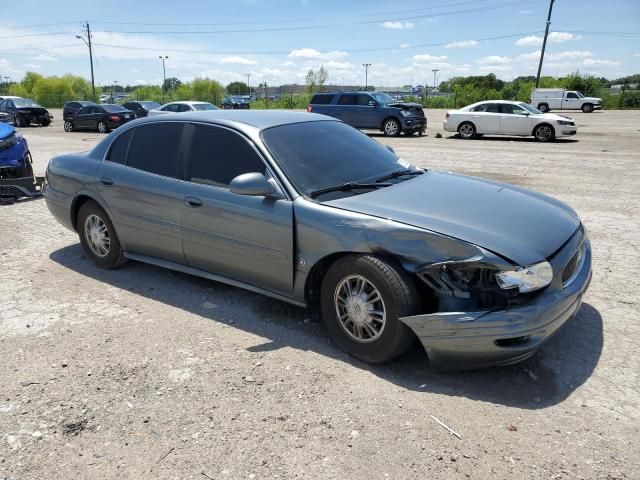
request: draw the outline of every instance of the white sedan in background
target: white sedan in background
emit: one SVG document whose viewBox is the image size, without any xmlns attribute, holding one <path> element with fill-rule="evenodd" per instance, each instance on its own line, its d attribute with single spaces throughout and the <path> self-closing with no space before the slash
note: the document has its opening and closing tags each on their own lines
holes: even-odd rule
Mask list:
<svg viewBox="0 0 640 480">
<path fill-rule="evenodd" d="M 167 103 L 156 109 L 148 111 L 149 116 L 171 113 L 178 113 L 196 111 L 216 110 L 219 108 L 209 102 L 191 101 L 177 101 L 173 102 Z"/>
<path fill-rule="evenodd" d="M 528 104 L 521 102 L 498 100 L 492 100 L 475 103 L 460 109 L 447 112 L 443 126 L 446 131 L 458 133 L 462 139 L 471 139 L 485 134 L 492 135 L 533 136 L 537 141 L 544 142 L 551 141 L 558 137 L 574 135 L 578 132 L 574 119 L 550 113 L 544 113 Z"/>
</svg>

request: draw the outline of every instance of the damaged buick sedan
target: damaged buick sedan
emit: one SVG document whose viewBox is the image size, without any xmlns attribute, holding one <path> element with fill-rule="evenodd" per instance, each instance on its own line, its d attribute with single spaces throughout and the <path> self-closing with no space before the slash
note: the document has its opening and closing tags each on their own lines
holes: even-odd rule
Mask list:
<svg viewBox="0 0 640 480">
<path fill-rule="evenodd" d="M 319 309 L 333 341 L 351 355 L 367 362 L 385 362 L 405 352 L 418 337 L 435 369 L 456 369 L 509 364 L 528 358 L 577 311 L 591 278 L 591 250 L 586 231 L 574 210 L 558 200 L 528 190 L 483 179 L 416 168 L 374 140 L 339 121 L 321 115 L 272 111 L 212 111 L 150 117 L 132 122 L 112 133 L 88 153 L 57 156 L 49 162 L 45 192 L 49 209 L 59 222 L 78 233 L 84 252 L 101 268 L 117 268 L 129 260 L 141 261 L 241 287 L 298 305 Z"/>
</svg>

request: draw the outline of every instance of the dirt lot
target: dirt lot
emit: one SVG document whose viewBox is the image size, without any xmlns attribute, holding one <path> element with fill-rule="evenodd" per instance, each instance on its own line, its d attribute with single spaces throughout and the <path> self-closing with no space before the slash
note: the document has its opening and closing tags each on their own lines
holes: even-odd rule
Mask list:
<svg viewBox="0 0 640 480">
<path fill-rule="evenodd" d="M 0 206 L 0 366 L 0 479 L 142 478 L 211 479 L 269 478 L 404 479 L 428 478 L 609 479 L 640 478 L 640 326 L 638 319 L 640 295 L 640 221 L 640 112 L 575 113 L 580 132 L 576 138 L 542 146 L 530 139 L 486 138 L 467 142 L 446 134 L 438 139 L 444 111 L 427 111 L 430 122 L 427 137 L 386 139 L 375 135 L 413 164 L 502 180 L 555 196 L 577 208 L 589 230 L 594 250 L 594 279 L 580 312 L 531 359 L 520 365 L 462 373 L 437 374 L 430 371 L 426 356 L 418 347 L 391 364 L 372 367 L 349 358 L 328 341 L 323 326 L 303 310 L 242 290 L 134 262 L 117 271 L 98 271 L 82 254 L 76 236 L 53 221 L 42 199 Z M 100 137 L 97 133 L 63 133 L 58 110 L 51 127 L 25 129 L 39 173 L 54 154 L 90 149 Z M 458 440 L 429 416 L 433 415 L 462 435 Z"/>
</svg>

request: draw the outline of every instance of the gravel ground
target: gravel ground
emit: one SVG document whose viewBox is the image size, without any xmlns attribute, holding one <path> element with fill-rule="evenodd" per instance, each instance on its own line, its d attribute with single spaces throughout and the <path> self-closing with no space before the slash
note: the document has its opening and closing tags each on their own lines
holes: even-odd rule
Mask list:
<svg viewBox="0 0 640 480">
<path fill-rule="evenodd" d="M 425 137 L 375 138 L 396 148 L 397 152 L 414 164 L 505 181 L 553 195 L 577 208 L 590 232 L 594 251 L 594 278 L 580 312 L 530 360 L 514 366 L 459 373 L 431 373 L 425 354 L 417 347 L 393 363 L 373 367 L 347 357 L 326 339 L 325 327 L 304 310 L 228 286 L 134 262 L 117 271 L 99 271 L 83 255 L 76 236 L 53 221 L 41 199 L 0 206 L 0 365 L 0 479 L 119 478 L 231 479 L 258 478 L 414 479 L 418 478 L 619 479 L 640 478 L 639 287 L 640 111 L 575 113 L 579 128 L 577 137 L 544 146 L 528 139 L 489 138 L 465 142 L 441 131 L 442 111 L 427 111 L 431 124 Z M 101 137 L 96 133 L 63 133 L 60 110 L 53 112 L 57 119 L 51 127 L 25 129 L 39 174 L 53 154 L 90 149 Z M 461 435 L 459 440 L 430 417 L 434 416 Z"/>
</svg>

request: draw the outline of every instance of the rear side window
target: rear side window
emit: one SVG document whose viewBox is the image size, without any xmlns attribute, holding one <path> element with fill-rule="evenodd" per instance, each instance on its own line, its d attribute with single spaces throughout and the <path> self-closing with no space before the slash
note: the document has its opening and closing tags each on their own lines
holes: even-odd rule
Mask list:
<svg viewBox="0 0 640 480">
<path fill-rule="evenodd" d="M 310 104 L 322 105 L 323 104 L 329 104 L 333 101 L 334 95 L 314 95 L 311 100 Z"/>
<path fill-rule="evenodd" d="M 488 104 L 486 109 L 485 110 L 486 112 L 491 113 L 498 113 L 499 111 L 499 104 L 493 103 L 489 104 Z"/>
<path fill-rule="evenodd" d="M 188 179 L 192 182 L 223 187 L 227 187 L 233 178 L 241 174 L 255 172 L 265 174 L 266 170 L 265 165 L 257 153 L 247 141 L 237 133 L 223 128 L 196 125 L 190 146 Z"/>
<path fill-rule="evenodd" d="M 176 123 L 159 123 L 137 127 L 134 131 L 129 148 L 127 162 L 128 166 L 163 176 L 178 178 L 178 153 L 184 124 Z"/>
<path fill-rule="evenodd" d="M 341 105 L 357 105 L 358 103 L 358 95 L 352 94 L 345 94 L 340 97 L 338 104 Z"/>
<path fill-rule="evenodd" d="M 122 164 L 126 164 L 126 157 L 131 137 L 131 131 L 133 130 L 129 129 L 117 137 L 113 143 L 108 154 L 107 159 L 112 162 Z"/>
</svg>

